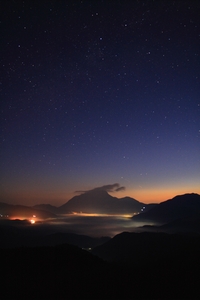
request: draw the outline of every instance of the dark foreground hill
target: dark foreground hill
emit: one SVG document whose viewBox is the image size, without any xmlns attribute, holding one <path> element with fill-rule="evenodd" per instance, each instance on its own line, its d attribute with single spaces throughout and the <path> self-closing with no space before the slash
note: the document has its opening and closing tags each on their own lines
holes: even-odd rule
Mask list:
<svg viewBox="0 0 200 300">
<path fill-rule="evenodd" d="M 170 236 L 161 234 L 132 234 L 124 233 L 117 236 L 103 246 L 93 250 L 93 252 L 109 260 L 115 260 L 115 263 L 107 262 L 96 256 L 75 246 L 65 245 L 57 247 L 48 247 L 5 249 L 0 249 L 0 254 L 3 259 L 1 266 L 1 299 L 196 299 L 200 292 L 199 279 L 200 281 L 200 264 L 199 257 L 200 243 L 199 239 L 194 238 L 188 239 L 182 236 Z"/>
<path fill-rule="evenodd" d="M 104 299 L 117 298 L 117 293 L 121 290 L 114 288 L 115 284 L 119 285 L 119 279 L 115 274 L 114 269 L 107 263 L 93 256 L 87 252 L 75 246 L 65 245 L 66 246 L 54 247 L 32 248 L 0 249 L 0 255 L 4 258 L 4 262 L 1 266 L 1 274 L 3 274 L 1 281 L 1 299 Z"/>
<path fill-rule="evenodd" d="M 188 260 L 188 257 L 197 255 L 200 251 L 200 236 L 195 236 L 176 234 L 159 233 L 145 232 L 138 233 L 130 232 L 124 232 L 115 236 L 111 239 L 103 244 L 96 247 L 92 250 L 93 254 L 107 261 L 113 262 L 117 262 L 123 264 L 127 264 L 142 265 L 150 262 L 155 262 L 160 260 L 165 261 L 170 258 L 174 262 L 180 258 L 185 256 L 185 264 Z"/>
<path fill-rule="evenodd" d="M 129 280 L 133 275 L 134 281 L 130 281 L 134 285 L 143 283 L 141 293 L 138 293 L 136 297 L 142 297 L 150 299 L 197 299 L 196 296 L 200 291 L 199 281 L 200 279 L 200 259 L 199 255 L 200 251 L 200 237 L 196 236 L 160 233 L 131 233 L 125 232 L 116 236 L 104 244 L 93 249 L 92 253 L 107 261 L 126 267 L 131 274 Z M 135 291 L 135 287 L 133 287 L 133 291 Z"/>
</svg>

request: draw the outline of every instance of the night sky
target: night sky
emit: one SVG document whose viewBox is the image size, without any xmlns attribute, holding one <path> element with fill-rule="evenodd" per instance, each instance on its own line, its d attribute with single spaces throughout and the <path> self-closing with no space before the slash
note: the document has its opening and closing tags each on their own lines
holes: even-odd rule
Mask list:
<svg viewBox="0 0 200 300">
<path fill-rule="evenodd" d="M 112 195 L 120 198 L 127 195 L 144 202 L 161 202 L 179 194 L 190 192 L 200 193 L 200 5 L 200 1 L 161 1 L 105 1 L 8 1 L 1 2 L 1 45 L 0 50 L 1 72 L 1 174 L 0 201 L 4 202 L 31 205 L 39 203 L 50 203 L 57 206 L 64 203 L 76 194 L 75 190 L 89 190 L 99 186 L 118 183 L 125 188 Z"/>
</svg>

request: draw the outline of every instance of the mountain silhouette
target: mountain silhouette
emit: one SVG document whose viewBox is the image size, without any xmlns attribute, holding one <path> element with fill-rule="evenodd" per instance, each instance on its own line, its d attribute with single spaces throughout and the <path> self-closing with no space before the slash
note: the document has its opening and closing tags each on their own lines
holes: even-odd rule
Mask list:
<svg viewBox="0 0 200 300">
<path fill-rule="evenodd" d="M 4 263 L 1 267 L 1 271 L 4 275 L 1 281 L 2 288 L 1 295 L 2 299 L 91 299 L 124 299 L 128 299 L 126 292 L 122 290 L 124 286 L 121 282 L 120 272 L 119 268 L 113 266 L 92 255 L 87 251 L 71 245 L 63 245 L 55 247 L 39 247 L 31 248 L 27 247 L 12 249 L 0 249 L 0 254 L 4 259 Z"/>
<path fill-rule="evenodd" d="M 200 246 L 200 240 L 199 236 L 184 235 L 178 234 L 154 233 L 136 233 L 124 232 L 114 237 L 104 244 L 93 249 L 92 253 L 105 261 L 122 266 L 126 268 L 126 275 L 131 269 L 132 286 L 135 284 L 132 290 L 134 294 L 130 299 L 138 298 L 145 299 L 195 299 L 199 289 L 199 272 L 200 262 L 199 258 Z M 140 284 L 140 293 L 137 295 L 137 284 Z M 131 278 L 127 277 L 127 281 Z"/>
<path fill-rule="evenodd" d="M 4 249 L 0 248 L 0 254 L 3 259 L 1 266 L 1 272 L 3 275 L 1 279 L 1 299 L 102 299 L 197 299 L 200 292 L 199 279 L 199 264 L 200 239 L 178 235 L 156 234 L 148 234 L 122 233 L 103 245 L 94 249 L 92 253 L 71 245 L 64 245 L 53 247 L 24 247 L 8 249 Z"/>
<path fill-rule="evenodd" d="M 54 206 L 49 204 L 37 204 L 39 205 L 34 205 L 33 208 L 44 211 L 49 212 L 54 214 L 58 214 L 59 212 L 59 207 Z"/>
<path fill-rule="evenodd" d="M 163 202 L 155 206 L 146 212 L 143 213 L 132 217 L 133 221 L 138 221 L 156 224 L 164 224 L 180 219 L 184 218 L 188 219 L 195 218 L 199 218 L 200 214 L 200 195 L 193 193 L 189 194 L 179 195 L 171 199 Z"/>
<path fill-rule="evenodd" d="M 71 199 L 66 203 L 59 207 L 59 212 L 62 213 L 77 212 L 90 213 L 113 214 L 129 214 L 136 213 L 140 212 L 144 204 L 134 199 L 129 197 L 125 197 L 120 199 L 112 196 L 107 193 L 107 191 L 99 189 L 93 189 L 95 190 L 88 191 L 80 195 L 76 196 Z"/>
<path fill-rule="evenodd" d="M 28 219 L 29 219 L 33 217 L 33 215 L 40 219 L 52 218 L 56 216 L 55 214 L 49 211 L 40 210 L 33 207 L 31 207 L 20 205 L 13 205 L 0 202 L 0 213 L 2 216 L 3 217 L 16 218 L 16 219 L 18 218 L 23 219 L 21 218 Z"/>
<path fill-rule="evenodd" d="M 124 232 L 115 236 L 103 244 L 96 247 L 92 250 L 93 254 L 107 261 L 114 262 L 119 262 L 124 264 L 128 263 L 129 264 L 139 265 L 140 266 L 150 262 L 155 263 L 158 259 L 163 261 L 170 258 L 175 260 L 183 254 L 187 257 L 188 254 L 192 255 L 192 251 L 197 257 L 200 250 L 200 240 L 199 236 L 196 237 L 177 234 L 158 233 L 146 232 L 137 233 L 131 232 Z"/>
</svg>

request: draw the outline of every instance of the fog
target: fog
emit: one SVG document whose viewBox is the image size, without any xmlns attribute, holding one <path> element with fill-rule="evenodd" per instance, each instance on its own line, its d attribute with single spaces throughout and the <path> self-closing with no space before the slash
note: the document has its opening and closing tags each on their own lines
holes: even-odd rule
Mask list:
<svg viewBox="0 0 200 300">
<path fill-rule="evenodd" d="M 140 226 L 147 225 L 147 223 L 135 222 L 132 220 L 130 216 L 118 215 L 92 215 L 76 214 L 71 215 L 63 215 L 57 218 L 53 219 L 46 220 L 32 225 L 33 226 L 43 225 L 51 231 L 56 232 L 67 232 L 90 236 L 93 237 L 97 237 L 108 236 L 112 237 L 115 235 L 124 231 L 138 231 Z M 148 225 L 153 225 L 152 223 Z"/>
<path fill-rule="evenodd" d="M 61 215 L 55 218 L 47 219 L 43 220 L 35 218 L 35 222 L 33 225 L 31 222 L 32 220 L 13 219 L 1 220 L 0 225 L 7 229 L 14 228 L 18 229 L 23 232 L 24 235 L 40 235 L 56 233 L 60 232 L 61 233 L 71 233 L 90 236 L 91 237 L 104 237 L 102 236 L 112 237 L 120 233 L 125 231 L 134 232 L 142 231 L 141 227 L 145 225 L 155 225 L 141 222 L 136 222 L 132 220 L 131 216 L 127 215 L 114 215 L 80 214 L 68 214 L 64 215 Z"/>
</svg>

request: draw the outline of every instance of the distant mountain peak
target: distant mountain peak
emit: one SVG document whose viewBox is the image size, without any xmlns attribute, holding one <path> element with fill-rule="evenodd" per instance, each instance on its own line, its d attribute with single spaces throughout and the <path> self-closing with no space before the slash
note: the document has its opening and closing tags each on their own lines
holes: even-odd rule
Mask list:
<svg viewBox="0 0 200 300">
<path fill-rule="evenodd" d="M 130 197 L 121 198 L 121 199 L 111 196 L 107 190 L 102 188 L 95 188 L 95 189 L 83 192 L 79 195 L 75 196 L 66 203 L 60 207 L 60 211 L 65 211 L 65 213 L 70 212 L 98 213 L 103 214 L 130 214 L 139 212 L 144 204 Z"/>
</svg>

